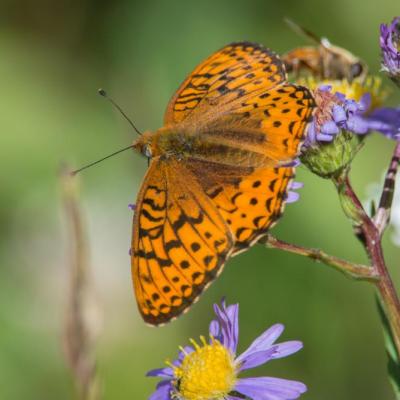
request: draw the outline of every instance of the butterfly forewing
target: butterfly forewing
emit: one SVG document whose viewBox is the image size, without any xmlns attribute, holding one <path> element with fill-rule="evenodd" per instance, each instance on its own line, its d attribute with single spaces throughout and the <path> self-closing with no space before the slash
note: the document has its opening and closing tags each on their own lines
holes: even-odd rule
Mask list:
<svg viewBox="0 0 400 400">
<path fill-rule="evenodd" d="M 189 118 L 196 118 L 195 114 L 220 112 L 212 106 L 217 104 L 219 108 L 226 104 L 261 90 L 268 90 L 282 82 L 286 79 L 284 65 L 274 52 L 258 44 L 244 42 L 242 43 L 233 43 L 226 46 L 209 57 L 196 68 L 182 84 L 169 102 L 164 121 L 166 125 L 179 123 Z M 203 122 L 213 116 L 203 116 Z"/>
<path fill-rule="evenodd" d="M 165 118 L 166 125 L 175 125 L 177 129 L 198 137 L 198 145 L 195 156 L 210 160 L 218 161 L 218 156 L 227 161 L 227 153 L 234 154 L 232 162 L 236 164 L 244 159 L 244 164 L 256 166 L 272 166 L 289 161 L 297 156 L 302 139 L 305 126 L 310 120 L 315 103 L 311 94 L 307 88 L 286 83 L 285 66 L 276 54 L 263 46 L 249 43 L 236 43 L 225 47 L 211 56 L 196 68 L 175 94 L 168 106 Z M 247 152 L 248 157 L 243 157 L 243 152 Z"/>
</svg>

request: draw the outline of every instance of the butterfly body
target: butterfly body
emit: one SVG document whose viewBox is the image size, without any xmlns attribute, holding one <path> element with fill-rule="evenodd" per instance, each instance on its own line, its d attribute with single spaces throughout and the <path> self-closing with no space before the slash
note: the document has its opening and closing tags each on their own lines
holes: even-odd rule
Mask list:
<svg viewBox="0 0 400 400">
<path fill-rule="evenodd" d="M 179 128 L 163 128 L 153 133 L 145 133 L 132 146 L 145 156 L 153 158 L 162 157 L 165 159 L 172 158 L 181 161 L 184 159 L 193 158 L 203 161 L 218 163 L 222 166 L 228 166 L 259 167 L 271 165 L 271 159 L 259 149 L 266 140 L 265 134 L 259 137 L 250 133 L 249 135 L 254 136 L 246 147 L 246 132 L 243 132 L 244 140 L 236 142 L 232 140 L 232 131 L 226 133 L 227 140 L 223 140 L 224 135 L 220 134 L 217 138 L 216 134 L 198 133 L 182 130 Z"/>
<path fill-rule="evenodd" d="M 248 43 L 234 43 L 213 54 L 195 69 L 184 82 L 169 103 L 165 118 L 165 126 L 153 132 L 145 132 L 134 144 L 134 148 L 149 158 L 150 164 L 138 196 L 133 226 L 132 251 L 132 277 L 139 309 L 145 321 L 153 325 L 160 325 L 176 317 L 186 310 L 221 272 L 226 261 L 232 256 L 248 248 L 270 229 L 282 213 L 290 182 L 294 175 L 294 168 L 288 165 L 299 153 L 306 125 L 312 116 L 315 101 L 308 89 L 287 83 L 283 63 L 273 52 L 261 46 Z"/>
</svg>

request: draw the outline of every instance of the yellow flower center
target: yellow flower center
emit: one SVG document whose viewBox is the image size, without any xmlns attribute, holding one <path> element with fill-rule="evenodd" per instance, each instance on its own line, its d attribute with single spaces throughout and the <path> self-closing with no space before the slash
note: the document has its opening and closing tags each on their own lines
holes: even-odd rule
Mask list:
<svg viewBox="0 0 400 400">
<path fill-rule="evenodd" d="M 175 379 L 174 384 L 176 392 L 173 397 L 184 400 L 216 400 L 225 398 L 234 388 L 236 380 L 236 373 L 233 355 L 220 342 L 211 337 L 211 343 L 207 343 L 204 337 L 201 337 L 202 346 L 198 345 L 194 340 L 190 340 L 194 347 L 194 351 L 188 354 L 181 348 L 185 355 L 181 365 L 179 367 L 169 364 L 174 370 Z"/>
</svg>

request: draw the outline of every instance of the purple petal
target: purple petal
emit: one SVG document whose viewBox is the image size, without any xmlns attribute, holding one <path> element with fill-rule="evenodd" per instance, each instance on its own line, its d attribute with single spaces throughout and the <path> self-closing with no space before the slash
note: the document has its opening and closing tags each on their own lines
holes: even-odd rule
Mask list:
<svg viewBox="0 0 400 400">
<path fill-rule="evenodd" d="M 185 346 L 184 349 L 185 352 L 180 351 L 178 356 L 178 360 L 176 361 L 182 361 L 186 355 L 187 354 L 189 354 L 193 352 L 195 350 L 190 346 Z M 179 364 L 180 366 L 180 363 Z"/>
<path fill-rule="evenodd" d="M 331 142 L 333 140 L 334 136 L 328 134 L 324 134 L 320 133 L 322 134 L 317 134 L 316 138 L 317 138 L 318 141 L 325 142 Z"/>
<path fill-rule="evenodd" d="M 297 158 L 295 159 L 294 160 L 284 164 L 280 165 L 282 167 L 296 167 L 300 165 L 301 164 L 300 159 Z"/>
<path fill-rule="evenodd" d="M 291 191 L 288 191 L 287 197 L 286 199 L 286 203 L 289 203 L 287 204 L 293 203 L 299 200 L 300 196 L 299 193 Z"/>
<path fill-rule="evenodd" d="M 384 24 L 381 25 L 380 30 L 380 43 L 382 58 L 382 69 L 387 72 L 390 77 L 398 79 L 400 74 L 400 50 L 399 52 L 400 38 L 399 30 L 400 22 L 400 18 L 397 17 L 393 19 L 391 24 L 387 26 Z"/>
<path fill-rule="evenodd" d="M 397 122 L 400 126 L 400 108 L 382 107 L 374 110 L 369 116 L 370 118 L 383 121 L 388 123 L 390 124 L 394 124 Z"/>
<path fill-rule="evenodd" d="M 359 102 L 359 110 L 363 113 L 364 113 L 370 109 L 372 100 L 371 98 L 371 94 L 367 92 L 361 98 Z"/>
<path fill-rule="evenodd" d="M 347 117 L 346 112 L 342 106 L 338 105 L 334 105 L 332 109 L 332 113 L 333 119 L 337 124 L 340 124 L 346 121 Z"/>
<path fill-rule="evenodd" d="M 217 317 L 217 320 L 220 326 L 221 333 L 220 336 L 221 343 L 235 355 L 238 342 L 238 304 L 231 305 L 226 308 L 225 302 L 223 301 L 220 309 L 217 304 L 214 304 L 214 310 Z"/>
<path fill-rule="evenodd" d="M 335 94 L 336 98 L 340 100 L 341 102 L 345 102 L 346 101 L 346 97 L 343 93 L 337 92 Z"/>
<path fill-rule="evenodd" d="M 360 108 L 358 103 L 354 100 L 350 99 L 349 101 L 349 99 L 345 101 L 345 108 L 348 114 L 352 115 L 355 114 L 360 111 L 359 108 Z"/>
<path fill-rule="evenodd" d="M 272 356 L 271 358 L 273 359 L 277 359 L 281 358 L 286 357 L 297 352 L 301 349 L 303 348 L 303 343 L 299 341 L 288 341 L 286 342 L 285 342 L 274 345 L 275 351 Z"/>
<path fill-rule="evenodd" d="M 168 367 L 164 367 L 166 368 L 160 368 L 151 370 L 147 372 L 146 376 L 151 377 L 174 378 L 174 374 L 172 368 Z"/>
<path fill-rule="evenodd" d="M 369 125 L 369 129 L 372 130 L 380 132 L 387 136 L 393 136 L 393 134 L 391 130 L 391 125 L 382 121 L 376 120 L 369 120 L 368 125 Z"/>
<path fill-rule="evenodd" d="M 303 393 L 307 391 L 307 387 L 301 382 L 269 377 L 259 377 L 255 378 L 251 378 L 239 379 L 234 387 L 238 392 L 251 398 L 254 400 L 288 400 L 297 399 Z"/>
<path fill-rule="evenodd" d="M 290 186 L 290 189 L 295 190 L 296 190 L 300 189 L 304 187 L 304 183 L 302 182 L 301 182 L 292 181 L 289 186 Z"/>
<path fill-rule="evenodd" d="M 274 358 L 273 356 L 277 350 L 276 347 L 278 346 L 273 346 L 269 348 L 269 349 L 261 351 L 251 353 L 241 361 L 238 365 L 238 371 L 242 371 L 254 368 L 258 366 L 266 363 L 270 360 Z"/>
<path fill-rule="evenodd" d="M 173 389 L 171 384 L 170 381 L 161 381 L 157 386 L 157 388 L 155 392 L 150 396 L 148 400 L 170 400 L 171 398 L 171 392 Z"/>
<path fill-rule="evenodd" d="M 219 339 L 218 338 L 220 331 L 220 327 L 217 321 L 216 320 L 212 320 L 209 327 L 209 335 L 217 339 Z"/>
<path fill-rule="evenodd" d="M 369 127 L 369 129 L 377 131 L 392 139 L 398 139 L 400 135 L 400 108 L 381 107 L 375 110 L 369 115 L 367 119 Z"/>
<path fill-rule="evenodd" d="M 283 324 L 275 324 L 267 330 L 261 335 L 253 341 L 246 351 L 239 356 L 236 361 L 240 363 L 244 362 L 244 360 L 252 354 L 262 351 L 268 350 L 271 346 L 283 332 L 284 328 Z"/>
<path fill-rule="evenodd" d="M 365 134 L 368 132 L 369 126 L 367 120 L 359 116 L 355 115 L 348 119 L 348 120 L 346 124 L 346 128 L 351 131 L 357 134 Z"/>
<path fill-rule="evenodd" d="M 317 131 L 316 126 L 314 121 L 310 123 L 307 130 L 307 139 L 310 143 L 314 143 L 316 140 Z"/>
<path fill-rule="evenodd" d="M 338 134 L 340 130 L 339 128 L 334 121 L 326 121 L 321 127 L 321 133 L 329 135 L 333 135 Z"/>
<path fill-rule="evenodd" d="M 128 208 L 129 208 L 134 211 L 136 210 L 136 205 L 134 204 L 128 204 Z"/>
<path fill-rule="evenodd" d="M 239 330 L 238 319 L 239 305 L 237 304 L 235 305 L 230 305 L 227 309 L 227 314 L 230 319 L 231 323 L 231 334 L 232 344 L 230 348 L 234 355 L 235 354 L 237 349 L 238 341 Z"/>
<path fill-rule="evenodd" d="M 324 91 L 329 91 L 333 88 L 332 87 L 331 85 L 320 85 L 318 88 L 319 90 Z"/>
</svg>

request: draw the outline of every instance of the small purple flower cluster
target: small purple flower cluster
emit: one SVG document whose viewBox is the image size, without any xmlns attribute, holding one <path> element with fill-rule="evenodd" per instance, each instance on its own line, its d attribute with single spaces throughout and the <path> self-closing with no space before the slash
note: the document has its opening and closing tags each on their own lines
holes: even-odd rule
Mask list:
<svg viewBox="0 0 400 400">
<path fill-rule="evenodd" d="M 330 142 L 343 130 L 351 132 L 357 135 L 365 135 L 375 131 L 379 132 L 391 139 L 400 140 L 400 108 L 380 107 L 371 112 L 371 94 L 365 93 L 359 101 L 349 99 L 342 93 L 337 92 L 333 95 L 335 99 L 328 104 L 330 118 L 326 119 L 321 123 L 318 119 L 318 113 L 326 113 L 327 110 L 323 110 L 317 109 L 316 118 L 309 124 L 305 146 L 307 147 L 318 142 Z M 324 85 L 319 87 L 316 92 L 318 94 L 329 94 L 331 90 L 331 86 Z"/>
<path fill-rule="evenodd" d="M 380 29 L 380 44 L 382 56 L 382 69 L 394 80 L 400 83 L 400 17 L 396 17 L 392 20 L 391 25 L 381 24 Z"/>
</svg>

